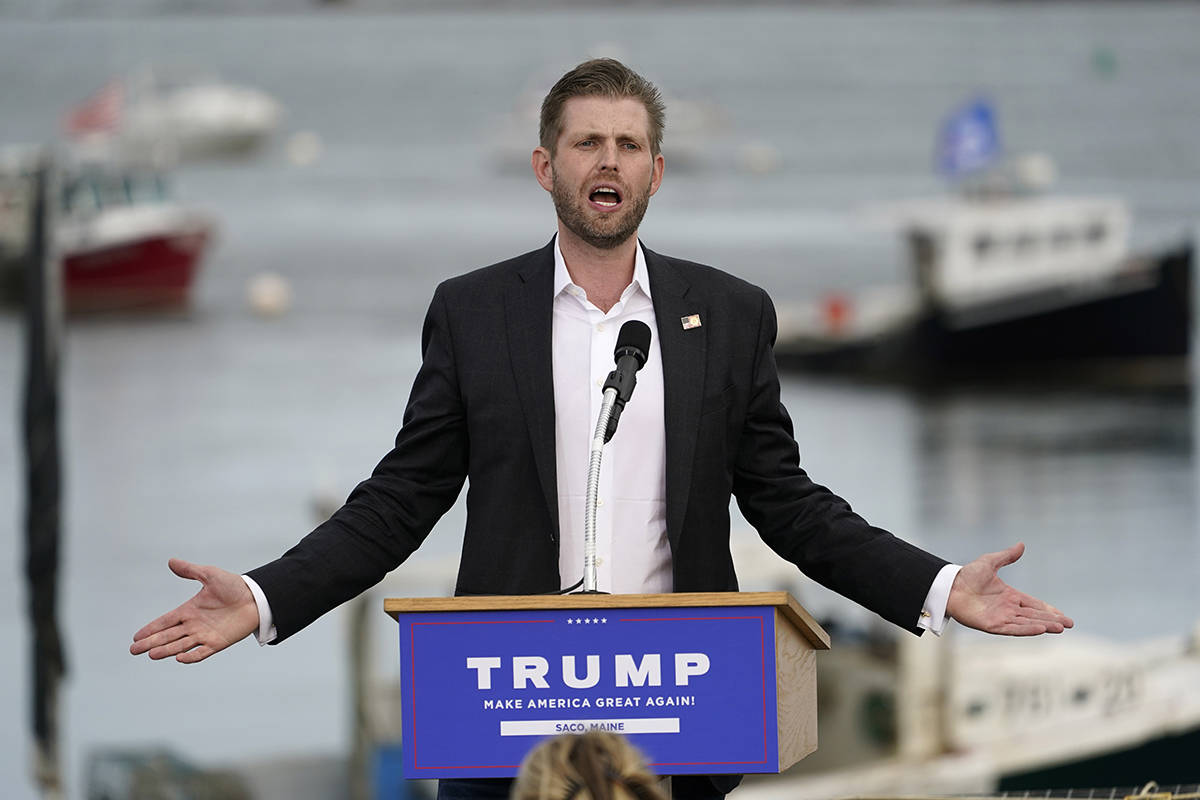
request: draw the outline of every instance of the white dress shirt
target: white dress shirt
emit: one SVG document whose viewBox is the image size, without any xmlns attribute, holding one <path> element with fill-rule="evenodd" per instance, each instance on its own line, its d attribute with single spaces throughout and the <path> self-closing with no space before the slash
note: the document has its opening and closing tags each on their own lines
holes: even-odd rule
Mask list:
<svg viewBox="0 0 1200 800">
<path fill-rule="evenodd" d="M 583 575 L 584 511 L 590 447 L 602 400 L 601 387 L 614 365 L 613 353 L 621 324 L 637 319 L 657 331 L 649 278 L 642 246 L 636 249 L 633 280 L 607 314 L 587 300 L 585 290 L 573 283 L 556 239 L 553 311 L 552 353 L 556 419 L 556 453 L 560 538 L 559 569 L 563 589 L 572 586 Z M 661 357 L 657 336 L 652 334 L 647 363 L 637 374 L 637 386 L 621 417 L 617 435 L 605 446 L 599 487 L 596 531 L 597 589 L 612 593 L 670 593 L 673 589 L 671 553 L 666 531 L 664 402 Z M 940 635 L 944 631 L 949 590 L 961 566 L 948 563 L 935 577 L 916 625 Z M 258 606 L 260 624 L 256 639 L 265 645 L 277 637 L 266 596 L 250 577 L 242 575 Z"/>
<path fill-rule="evenodd" d="M 656 331 L 649 279 L 641 246 L 636 249 L 633 280 L 606 314 L 588 300 L 584 289 L 573 283 L 556 240 L 553 312 L 553 379 L 555 388 L 556 450 L 560 539 L 559 566 L 563 589 L 572 586 L 583 574 L 585 500 L 591 443 L 602 403 L 601 387 L 614 365 L 614 351 L 620 326 L 637 319 Z M 610 593 L 670 593 L 673 589 L 671 553 L 666 531 L 664 398 L 662 363 L 657 335 L 652 335 L 646 363 L 637 374 L 637 385 L 620 418 L 618 432 L 604 448 L 600 476 L 596 522 L 597 590 Z"/>
</svg>

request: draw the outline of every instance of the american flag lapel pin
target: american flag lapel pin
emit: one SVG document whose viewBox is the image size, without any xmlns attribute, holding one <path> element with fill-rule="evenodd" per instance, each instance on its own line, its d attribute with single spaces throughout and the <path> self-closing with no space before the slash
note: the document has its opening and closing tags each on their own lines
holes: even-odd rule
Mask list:
<svg viewBox="0 0 1200 800">
<path fill-rule="evenodd" d="M 681 322 L 683 330 L 689 330 L 701 327 L 701 320 L 699 314 L 693 314 L 681 317 Z"/>
</svg>

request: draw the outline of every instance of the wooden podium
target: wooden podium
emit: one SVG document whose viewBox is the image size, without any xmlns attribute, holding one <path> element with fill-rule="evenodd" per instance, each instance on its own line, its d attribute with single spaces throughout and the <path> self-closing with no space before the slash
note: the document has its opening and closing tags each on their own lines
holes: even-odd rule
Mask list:
<svg viewBox="0 0 1200 800">
<path fill-rule="evenodd" d="M 629 595 L 594 594 L 385 599 L 385 611 L 399 622 L 405 778 L 512 777 L 525 754 L 545 736 L 597 728 L 626 734 L 648 757 L 659 775 L 781 772 L 817 748 L 815 651 L 830 648 L 829 636 L 787 592 Z"/>
</svg>

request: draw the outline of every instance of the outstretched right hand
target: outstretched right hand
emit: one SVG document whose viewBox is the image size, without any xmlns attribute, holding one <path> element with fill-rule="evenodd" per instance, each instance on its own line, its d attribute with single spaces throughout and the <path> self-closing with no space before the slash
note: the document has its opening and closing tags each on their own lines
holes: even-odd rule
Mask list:
<svg viewBox="0 0 1200 800">
<path fill-rule="evenodd" d="M 184 604 L 151 622 L 135 633 L 130 651 L 133 656 L 148 652 L 150 659 L 157 660 L 174 656 L 179 663 L 196 663 L 244 638 L 257 630 L 259 623 L 258 609 L 249 588 L 239 575 L 213 566 L 200 566 L 174 557 L 168 563 L 169 568 L 179 577 L 201 581 L 202 589 Z"/>
</svg>

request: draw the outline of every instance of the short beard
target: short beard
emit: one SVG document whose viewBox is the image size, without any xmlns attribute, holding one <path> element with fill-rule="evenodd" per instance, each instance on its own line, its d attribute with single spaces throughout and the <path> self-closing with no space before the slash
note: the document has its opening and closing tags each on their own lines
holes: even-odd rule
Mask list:
<svg viewBox="0 0 1200 800">
<path fill-rule="evenodd" d="M 629 207 L 614 220 L 617 227 L 609 229 L 593 224 L 568 189 L 561 184 L 554 176 L 551 193 L 558 218 L 570 232 L 586 243 L 598 249 L 605 250 L 615 249 L 635 235 L 648 208 L 650 193 L 648 184 L 645 192 L 623 200 Z"/>
</svg>

